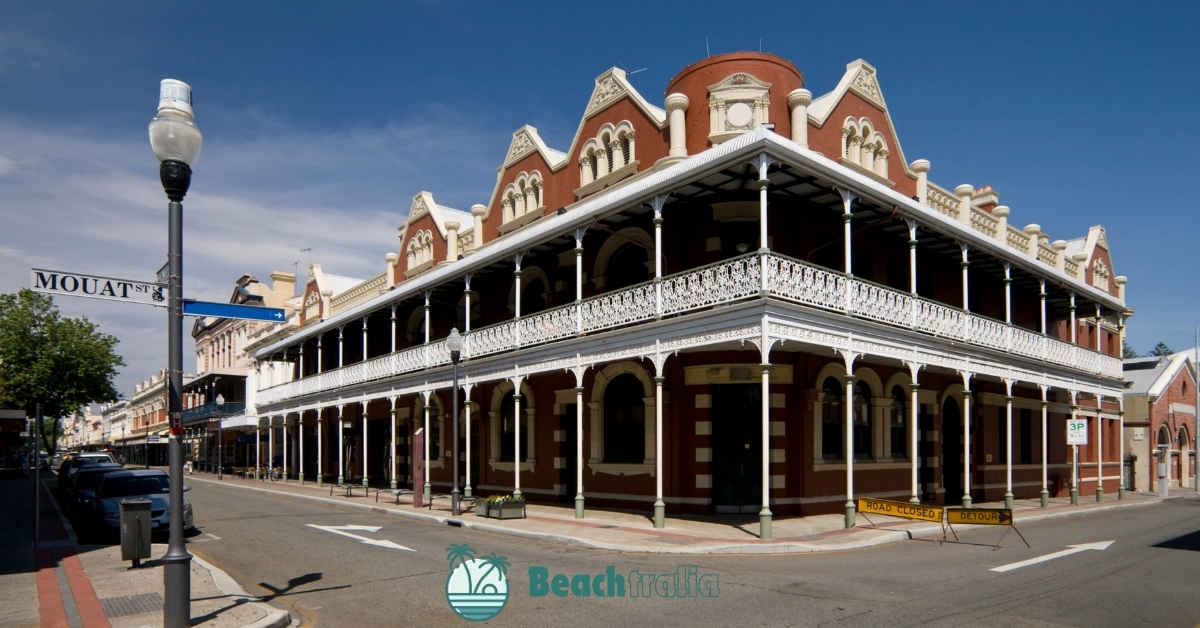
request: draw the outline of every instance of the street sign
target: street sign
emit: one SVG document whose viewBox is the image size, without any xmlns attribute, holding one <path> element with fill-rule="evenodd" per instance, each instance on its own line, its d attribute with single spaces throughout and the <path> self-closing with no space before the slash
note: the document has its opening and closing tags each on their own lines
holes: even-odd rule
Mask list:
<svg viewBox="0 0 1200 628">
<path fill-rule="evenodd" d="M 972 509 L 952 508 L 946 509 L 947 523 L 952 524 L 997 525 L 1013 526 L 1013 521 L 1012 509 Z"/>
<path fill-rule="evenodd" d="M 864 498 L 858 498 L 858 512 L 862 513 L 884 515 L 907 519 L 913 519 L 941 523 L 943 518 L 943 508 L 910 503 Z"/>
<path fill-rule="evenodd" d="M 184 315 L 237 319 L 258 320 L 274 322 L 286 322 L 286 316 L 283 309 L 272 308 L 224 303 L 220 303 L 185 300 L 183 311 Z"/>
<path fill-rule="evenodd" d="M 161 442 L 160 436 L 156 435 L 151 435 L 146 437 L 147 444 L 160 444 Z"/>
<path fill-rule="evenodd" d="M 33 268 L 31 272 L 31 285 L 33 291 L 45 294 L 71 296 L 142 304 L 166 307 L 166 300 L 163 291 L 164 285 L 154 282 L 148 282 L 61 271 Z"/>
<path fill-rule="evenodd" d="M 1067 445 L 1088 445 L 1088 440 L 1087 419 L 1067 419 Z"/>
</svg>

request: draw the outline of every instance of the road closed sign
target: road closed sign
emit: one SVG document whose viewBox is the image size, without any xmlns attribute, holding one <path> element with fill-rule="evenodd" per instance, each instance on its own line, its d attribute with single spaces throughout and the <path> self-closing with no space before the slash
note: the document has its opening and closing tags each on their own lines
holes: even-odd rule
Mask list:
<svg viewBox="0 0 1200 628">
<path fill-rule="evenodd" d="M 941 523 L 943 518 L 943 508 L 910 503 L 864 498 L 858 498 L 858 512 L 866 514 L 876 514 L 908 519 L 920 520 Z"/>
<path fill-rule="evenodd" d="M 947 524 L 996 525 L 1013 525 L 1012 509 L 968 509 L 954 508 L 956 509 L 946 509 Z"/>
<path fill-rule="evenodd" d="M 1088 445 L 1088 440 L 1087 419 L 1067 419 L 1067 445 Z"/>
</svg>

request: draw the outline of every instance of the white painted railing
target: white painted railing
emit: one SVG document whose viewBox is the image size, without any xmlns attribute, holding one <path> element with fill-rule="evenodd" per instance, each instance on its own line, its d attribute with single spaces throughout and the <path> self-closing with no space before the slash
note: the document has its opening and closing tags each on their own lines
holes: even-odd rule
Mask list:
<svg viewBox="0 0 1200 628">
<path fill-rule="evenodd" d="M 997 321 L 784 256 L 767 254 L 767 288 L 771 297 L 838 312 L 965 343 L 986 347 L 1114 378 L 1121 378 L 1121 362 L 1117 358 Z M 464 335 L 464 360 L 570 338 L 585 333 L 621 327 L 654 319 L 760 296 L 762 255 L 751 254 L 662 278 L 662 313 L 656 313 L 655 282 L 648 282 L 514 320 L 471 331 Z M 260 390 L 259 405 L 449 364 L 450 358 L 444 339 Z"/>
</svg>

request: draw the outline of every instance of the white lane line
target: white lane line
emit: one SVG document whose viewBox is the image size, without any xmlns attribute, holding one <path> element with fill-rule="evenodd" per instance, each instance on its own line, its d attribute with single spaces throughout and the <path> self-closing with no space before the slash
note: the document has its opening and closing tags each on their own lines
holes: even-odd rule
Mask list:
<svg viewBox="0 0 1200 628">
<path fill-rule="evenodd" d="M 307 526 L 358 540 L 364 544 L 395 549 L 416 552 L 413 549 L 393 542 L 388 540 L 377 540 L 347 532 L 345 530 L 376 532 L 382 527 L 378 526 L 352 525 L 336 526 L 327 526 L 312 524 L 306 524 Z"/>
<path fill-rule="evenodd" d="M 1085 544 L 1071 545 L 1068 549 L 1038 557 L 989 569 L 992 571 L 999 572 L 1005 572 L 1040 563 L 1077 553 L 1089 550 L 1104 550 L 1116 541 L 1105 541 Z"/>
</svg>

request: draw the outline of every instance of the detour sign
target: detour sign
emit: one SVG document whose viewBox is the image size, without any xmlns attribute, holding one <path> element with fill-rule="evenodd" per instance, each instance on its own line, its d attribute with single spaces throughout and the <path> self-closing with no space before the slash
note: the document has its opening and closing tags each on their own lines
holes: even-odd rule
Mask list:
<svg viewBox="0 0 1200 628">
<path fill-rule="evenodd" d="M 997 525 L 1013 526 L 1012 510 L 1006 509 L 946 509 L 947 523 L 952 524 Z"/>
<path fill-rule="evenodd" d="M 943 518 L 943 508 L 902 502 L 864 498 L 858 498 L 858 512 L 863 513 L 874 514 L 941 523 Z"/>
</svg>

